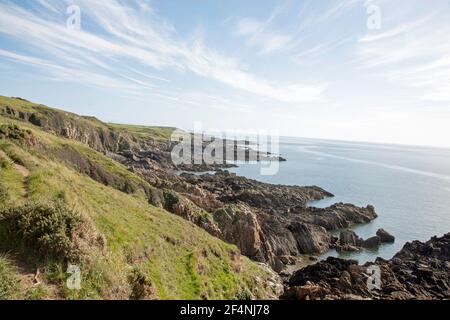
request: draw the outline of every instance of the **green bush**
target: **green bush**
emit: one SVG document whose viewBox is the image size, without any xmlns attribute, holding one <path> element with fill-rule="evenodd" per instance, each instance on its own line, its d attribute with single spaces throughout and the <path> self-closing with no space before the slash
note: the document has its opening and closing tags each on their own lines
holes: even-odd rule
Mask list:
<svg viewBox="0 0 450 320">
<path fill-rule="evenodd" d="M 79 258 L 79 253 L 73 241 L 78 231 L 82 229 L 83 221 L 80 215 L 61 203 L 27 203 L 21 206 L 4 209 L 0 211 L 0 225 L 3 231 L 3 236 L 7 238 L 8 242 L 14 246 L 18 246 L 25 250 L 32 250 L 41 258 L 47 259 L 68 260 L 75 260 Z"/>
<path fill-rule="evenodd" d="M 154 295 L 154 291 L 151 280 L 146 276 L 144 272 L 137 267 L 135 267 L 132 271 L 128 278 L 132 290 L 131 294 L 130 299 L 135 300 L 140 300 L 151 299 Z"/>
<path fill-rule="evenodd" d="M 171 190 L 166 189 L 163 191 L 164 207 L 165 209 L 172 212 L 174 209 L 175 205 L 179 204 L 180 203 L 180 199 L 178 195 L 178 194 Z"/>
<path fill-rule="evenodd" d="M 16 125 L 9 125 L 4 124 L 0 125 L 0 138 L 6 139 L 23 140 L 28 136 L 32 134 L 30 130 L 24 130 L 20 128 Z"/>
</svg>

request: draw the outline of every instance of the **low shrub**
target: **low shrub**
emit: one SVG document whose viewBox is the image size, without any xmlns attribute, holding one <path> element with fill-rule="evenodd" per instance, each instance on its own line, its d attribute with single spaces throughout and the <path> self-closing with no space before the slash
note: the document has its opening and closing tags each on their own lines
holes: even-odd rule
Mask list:
<svg viewBox="0 0 450 320">
<path fill-rule="evenodd" d="M 49 203 L 40 203 L 30 202 L 20 206 L 3 209 L 0 213 L 0 225 L 3 235 L 11 246 L 18 247 L 24 251 L 32 251 L 37 254 L 38 258 L 45 259 L 53 259 L 63 261 L 75 261 L 80 259 L 83 247 L 88 242 L 93 238 L 97 238 L 97 236 L 91 237 L 93 232 L 87 228 L 87 224 L 80 214 L 69 208 L 61 202 Z"/>
<path fill-rule="evenodd" d="M 29 130 L 25 130 L 20 128 L 16 125 L 11 125 L 3 124 L 1 125 L 0 126 L 0 139 L 8 139 L 17 140 L 21 142 L 26 142 L 28 143 L 33 141 L 34 143 L 34 138 L 31 131 Z"/>
<path fill-rule="evenodd" d="M 155 293 L 151 281 L 145 274 L 143 271 L 136 267 L 132 271 L 128 278 L 131 288 L 132 292 L 130 298 L 134 300 L 140 300 L 151 299 Z"/>
<path fill-rule="evenodd" d="M 163 192 L 163 201 L 164 201 L 163 205 L 165 209 L 171 212 L 174 211 L 176 204 L 177 206 L 180 202 L 180 200 L 179 196 L 175 192 L 171 190 L 165 189 Z"/>
</svg>

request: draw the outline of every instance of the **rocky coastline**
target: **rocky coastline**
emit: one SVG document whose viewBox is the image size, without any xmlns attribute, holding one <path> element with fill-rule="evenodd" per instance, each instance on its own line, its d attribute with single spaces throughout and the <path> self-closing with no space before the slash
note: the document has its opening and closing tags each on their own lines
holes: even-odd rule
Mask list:
<svg viewBox="0 0 450 320">
<path fill-rule="evenodd" d="M 121 163 L 156 189 L 126 183 L 117 177 L 107 175 L 98 167 L 72 150 L 50 151 L 58 158 L 70 164 L 83 173 L 104 184 L 120 187 L 121 191 L 132 192 L 143 187 L 150 203 L 159 206 L 196 224 L 215 236 L 238 247 L 243 254 L 256 261 L 269 264 L 275 271 L 280 272 L 288 266 L 297 264 L 307 255 L 319 255 L 333 248 L 339 247 L 338 238 L 332 236 L 331 231 L 348 228 L 355 224 L 368 223 L 377 217 L 374 206 L 360 207 L 349 204 L 339 203 L 323 209 L 307 206 L 310 201 L 333 197 L 331 193 L 316 186 L 303 187 L 297 186 L 272 185 L 238 176 L 225 170 L 236 165 L 228 162 L 212 165 L 192 160 L 192 164 L 176 166 L 172 161 L 171 152 L 176 143 L 169 140 L 156 140 L 132 135 L 128 131 L 109 126 L 92 117 L 83 117 L 42 106 L 29 113 L 21 112 L 9 107 L 1 110 L 4 115 L 29 122 L 47 131 L 62 137 L 79 141 Z M 223 140 L 225 149 L 231 145 L 234 152 L 229 156 L 235 159 L 239 149 L 244 152 L 246 159 L 254 159 L 258 161 L 287 161 L 281 156 L 255 150 L 245 141 Z M 178 175 L 180 171 L 193 172 Z M 203 174 L 200 172 L 216 172 Z M 203 141 L 202 149 L 206 147 Z"/>
<path fill-rule="evenodd" d="M 139 176 L 143 182 L 135 181 L 131 182 L 120 176 L 102 171 L 101 167 L 70 148 L 47 150 L 49 154 L 67 163 L 80 172 L 101 183 L 127 193 L 133 193 L 141 189 L 152 205 L 158 206 L 195 224 L 221 240 L 236 245 L 242 254 L 253 260 L 270 266 L 278 275 L 278 281 L 285 280 L 284 299 L 446 299 L 450 297 L 449 271 L 450 233 L 440 238 L 434 238 L 425 243 L 415 242 L 408 244 L 391 260 L 376 259 L 375 265 L 381 269 L 383 286 L 379 291 L 368 291 L 366 281 L 368 264 L 361 266 L 355 261 L 332 258 L 312 264 L 318 256 L 333 248 L 340 252 L 361 250 L 378 246 L 382 243 L 395 241 L 395 237 L 382 228 L 370 239 L 362 239 L 351 230 L 352 225 L 369 223 L 378 217 L 374 206 L 359 207 L 352 204 L 338 203 L 326 208 L 315 208 L 308 205 L 311 201 L 334 196 L 318 186 L 292 186 L 268 184 L 236 175 L 225 170 L 236 165 L 230 163 L 214 165 L 173 165 L 170 152 L 174 144 L 166 140 L 159 141 L 134 136 L 126 131 L 110 127 L 96 119 L 83 117 L 46 108 L 38 112 L 26 113 L 7 107 L 0 111 L 3 115 L 31 123 L 58 136 L 79 141 L 117 161 Z M 258 161 L 287 161 L 279 155 L 256 153 Z M 309 265 L 299 270 L 292 270 L 297 265 Z M 334 236 L 333 232 L 341 230 L 339 237 Z"/>
<path fill-rule="evenodd" d="M 360 266 L 357 261 L 340 259 L 331 257 L 326 260 L 297 271 L 285 283 L 285 291 L 281 298 L 297 300 L 351 300 L 373 299 L 390 300 L 413 300 L 450 299 L 450 233 L 440 237 L 435 237 L 424 243 L 417 241 L 408 243 L 390 261 L 379 258 L 373 263 L 367 263 Z M 376 285 L 373 270 L 379 269 L 380 283 Z"/>
</svg>

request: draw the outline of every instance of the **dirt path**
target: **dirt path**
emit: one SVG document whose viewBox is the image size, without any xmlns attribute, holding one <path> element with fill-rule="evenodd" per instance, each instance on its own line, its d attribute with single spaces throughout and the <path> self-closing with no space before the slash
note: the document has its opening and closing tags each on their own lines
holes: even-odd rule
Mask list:
<svg viewBox="0 0 450 320">
<path fill-rule="evenodd" d="M 27 168 L 23 166 L 18 164 L 14 164 L 15 169 L 25 178 L 27 178 L 28 177 L 30 173 L 28 169 Z"/>
<path fill-rule="evenodd" d="M 22 175 L 23 179 L 23 186 L 22 195 L 25 199 L 26 198 L 28 197 L 28 193 L 27 178 L 29 177 L 30 173 L 30 171 L 25 167 L 19 164 L 15 163 L 14 166 L 15 169 Z"/>
<path fill-rule="evenodd" d="M 59 290 L 57 286 L 53 284 L 46 283 L 41 270 L 36 268 L 25 262 L 21 259 L 17 257 L 9 255 L 8 258 L 13 264 L 16 268 L 17 276 L 18 283 L 20 287 L 20 291 L 24 293 L 29 292 L 41 285 L 45 287 L 45 294 L 38 299 L 48 299 L 53 300 L 58 299 L 58 294 Z M 27 299 L 26 295 L 22 298 Z"/>
</svg>

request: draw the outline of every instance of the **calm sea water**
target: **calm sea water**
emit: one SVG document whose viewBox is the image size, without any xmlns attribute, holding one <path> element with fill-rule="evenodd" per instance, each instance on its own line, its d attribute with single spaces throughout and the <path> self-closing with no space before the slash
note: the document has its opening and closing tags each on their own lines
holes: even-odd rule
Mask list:
<svg viewBox="0 0 450 320">
<path fill-rule="evenodd" d="M 270 183 L 294 185 L 317 185 L 333 193 L 335 197 L 312 203 L 311 206 L 325 207 L 337 202 L 353 203 L 360 206 L 374 205 L 379 216 L 376 220 L 369 224 L 356 226 L 352 228 L 363 238 L 373 236 L 379 228 L 383 228 L 396 236 L 396 243 L 383 245 L 376 251 L 366 251 L 342 255 L 340 257 L 356 259 L 361 262 L 372 261 L 378 256 L 389 259 L 409 241 L 418 240 L 425 241 L 435 235 L 442 235 L 450 231 L 450 149 L 403 146 L 331 141 L 294 138 L 281 138 L 280 152 L 288 161 L 280 164 L 279 174 L 271 176 L 260 176 L 260 165 L 246 164 L 230 171 L 251 178 Z M 325 256 L 340 256 L 336 251 L 330 251 Z"/>
</svg>

